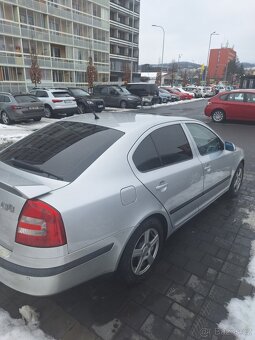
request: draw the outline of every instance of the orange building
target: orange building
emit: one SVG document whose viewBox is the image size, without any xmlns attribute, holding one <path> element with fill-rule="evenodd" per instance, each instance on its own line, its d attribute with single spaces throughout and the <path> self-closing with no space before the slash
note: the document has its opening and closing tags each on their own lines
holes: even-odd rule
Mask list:
<svg viewBox="0 0 255 340">
<path fill-rule="evenodd" d="M 208 74 L 207 76 L 210 82 L 216 81 L 215 82 L 226 80 L 225 79 L 225 78 L 227 70 L 227 66 L 230 60 L 232 60 L 236 58 L 236 53 L 233 48 L 224 47 L 223 48 L 217 49 L 211 49 L 210 52 L 208 70 Z"/>
</svg>

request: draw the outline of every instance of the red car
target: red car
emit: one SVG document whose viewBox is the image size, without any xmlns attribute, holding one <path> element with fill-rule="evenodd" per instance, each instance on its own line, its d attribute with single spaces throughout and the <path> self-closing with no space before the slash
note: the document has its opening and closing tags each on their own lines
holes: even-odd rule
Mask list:
<svg viewBox="0 0 255 340">
<path fill-rule="evenodd" d="M 228 119 L 237 120 L 246 120 L 250 121 L 255 120 L 255 89 L 241 89 L 225 92 L 221 92 L 217 95 L 209 99 L 204 111 L 205 115 L 212 118 L 213 122 L 221 122 Z"/>
<path fill-rule="evenodd" d="M 179 96 L 180 100 L 192 99 L 194 97 L 192 96 L 191 95 L 187 93 L 181 92 L 173 88 L 169 87 L 161 87 L 171 93 L 176 95 Z"/>
</svg>

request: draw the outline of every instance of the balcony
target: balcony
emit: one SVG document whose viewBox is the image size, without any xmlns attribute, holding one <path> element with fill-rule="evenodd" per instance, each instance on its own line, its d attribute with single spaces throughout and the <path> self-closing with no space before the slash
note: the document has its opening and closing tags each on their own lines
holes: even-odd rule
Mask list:
<svg viewBox="0 0 255 340">
<path fill-rule="evenodd" d="M 92 17 L 88 15 L 84 14 L 74 11 L 73 14 L 73 20 L 79 23 L 82 23 L 88 25 L 92 25 Z"/>
<path fill-rule="evenodd" d="M 48 41 L 49 39 L 49 35 L 48 30 L 44 29 L 36 28 L 32 27 L 34 28 L 27 27 L 27 26 L 22 24 L 21 27 L 21 36 L 24 38 L 32 39 L 36 38 L 36 40 Z"/>
<path fill-rule="evenodd" d="M 55 69 L 63 69 L 74 70 L 74 62 L 73 60 L 69 60 L 60 58 L 52 58 L 52 68 Z"/>
<path fill-rule="evenodd" d="M 17 23 L 4 21 L 5 20 L 0 20 L 0 30 L 1 34 L 13 35 L 20 36 L 20 32 L 19 25 Z"/>
<path fill-rule="evenodd" d="M 59 32 L 54 31 L 50 31 L 50 41 L 59 44 L 68 45 L 72 45 L 73 43 L 73 36 L 71 35 L 66 35 Z"/>
<path fill-rule="evenodd" d="M 46 13 L 47 11 L 47 7 L 46 3 L 40 2 L 41 1 L 31 0 L 18 0 L 18 4 L 21 6 L 23 6 L 32 10 L 36 10 L 37 11 Z"/>
<path fill-rule="evenodd" d="M 72 13 L 71 9 L 66 8 L 58 5 L 57 4 L 48 2 L 48 10 L 51 15 L 54 15 L 63 18 L 67 19 L 72 20 Z"/>
</svg>

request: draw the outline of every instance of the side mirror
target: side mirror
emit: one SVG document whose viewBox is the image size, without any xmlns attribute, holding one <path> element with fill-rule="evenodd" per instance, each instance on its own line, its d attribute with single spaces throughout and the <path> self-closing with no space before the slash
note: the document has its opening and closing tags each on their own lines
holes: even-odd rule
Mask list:
<svg viewBox="0 0 255 340">
<path fill-rule="evenodd" d="M 236 150 L 236 146 L 231 142 L 226 141 L 225 144 L 225 150 L 230 151 L 235 151 Z"/>
</svg>

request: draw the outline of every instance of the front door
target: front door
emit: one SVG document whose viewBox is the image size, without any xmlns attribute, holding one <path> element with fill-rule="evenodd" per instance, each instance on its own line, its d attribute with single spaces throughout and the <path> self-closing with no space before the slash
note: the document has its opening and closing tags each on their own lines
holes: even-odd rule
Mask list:
<svg viewBox="0 0 255 340">
<path fill-rule="evenodd" d="M 200 201 L 200 209 L 208 205 L 218 197 L 225 191 L 227 190 L 230 184 L 233 159 L 232 154 L 224 149 L 224 144 L 220 138 L 210 129 L 198 123 L 186 123 L 186 126 L 190 132 L 196 145 L 199 159 L 203 167 L 204 177 L 204 183 L 203 194 Z"/>
</svg>

